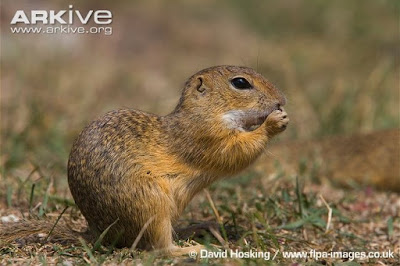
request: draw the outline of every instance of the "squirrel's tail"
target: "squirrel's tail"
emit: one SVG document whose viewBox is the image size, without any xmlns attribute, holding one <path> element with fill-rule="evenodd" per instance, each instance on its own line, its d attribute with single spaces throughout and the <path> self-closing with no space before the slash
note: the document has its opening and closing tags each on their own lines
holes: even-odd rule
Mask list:
<svg viewBox="0 0 400 266">
<path fill-rule="evenodd" d="M 88 232 L 79 232 L 70 228 L 65 224 L 57 224 L 56 226 L 54 221 L 38 220 L 22 220 L 24 221 L 0 224 L 0 245 L 15 243 L 21 246 L 33 243 L 58 243 L 64 245 L 81 245 L 79 238 L 83 238 L 87 242 L 92 240 Z"/>
</svg>

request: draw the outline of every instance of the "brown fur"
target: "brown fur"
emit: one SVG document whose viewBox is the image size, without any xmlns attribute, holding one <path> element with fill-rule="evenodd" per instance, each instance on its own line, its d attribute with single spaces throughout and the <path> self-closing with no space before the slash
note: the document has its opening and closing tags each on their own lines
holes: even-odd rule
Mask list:
<svg viewBox="0 0 400 266">
<path fill-rule="evenodd" d="M 131 109 L 123 109 L 110 112 L 89 124 L 82 132 L 73 145 L 68 164 L 68 180 L 71 191 L 76 203 L 87 220 L 91 234 L 97 236 L 117 220 L 104 239 L 108 244 L 117 239 L 117 245 L 130 247 L 145 224 L 151 221 L 137 247 L 147 249 L 160 249 L 171 254 L 178 255 L 188 251 L 174 247 L 172 237 L 173 231 L 172 226 L 192 198 L 200 191 L 218 179 L 237 173 L 252 163 L 264 150 L 270 138 L 284 130 L 289 120 L 285 111 L 281 107 L 286 103 L 283 94 L 263 77 L 250 68 L 230 66 L 219 66 L 203 70 L 194 75 L 186 82 L 179 103 L 173 112 L 165 116 L 159 116 Z M 246 131 L 234 125 L 256 120 L 255 115 L 263 114 L 263 124 L 252 131 Z M 233 87 L 230 80 L 238 76 L 244 77 L 253 85 L 252 89 L 240 90 Z M 248 112 L 239 118 L 236 113 L 227 116 L 233 120 L 231 124 L 223 116 L 234 109 Z"/>
<path fill-rule="evenodd" d="M 21 246 L 30 243 L 44 243 L 46 242 L 57 243 L 65 245 L 80 245 L 79 237 L 91 242 L 94 240 L 92 236 L 86 233 L 82 233 L 69 228 L 60 222 L 54 228 L 55 221 L 29 219 L 31 220 L 26 220 L 16 223 L 8 223 L 0 224 L 0 244 L 9 243 L 13 242 Z"/>
<path fill-rule="evenodd" d="M 299 162 L 303 160 L 311 167 L 315 161 L 319 166 L 315 175 L 320 178 L 325 178 L 336 184 L 348 186 L 353 183 L 357 183 L 361 185 L 369 185 L 381 189 L 400 192 L 400 129 L 391 129 L 386 130 L 349 136 L 342 136 L 330 137 L 320 140 L 282 142 L 277 146 L 268 147 L 268 153 L 261 157 L 257 164 L 256 168 L 260 171 L 270 172 L 274 171 L 277 160 L 285 172 L 292 174 L 298 173 Z"/>
</svg>

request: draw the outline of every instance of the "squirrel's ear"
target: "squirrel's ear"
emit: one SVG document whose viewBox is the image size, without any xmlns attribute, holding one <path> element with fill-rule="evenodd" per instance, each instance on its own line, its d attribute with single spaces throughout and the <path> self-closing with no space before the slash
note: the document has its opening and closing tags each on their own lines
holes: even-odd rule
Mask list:
<svg viewBox="0 0 400 266">
<path fill-rule="evenodd" d="M 201 93 L 204 93 L 206 89 L 206 88 L 204 84 L 203 79 L 202 77 L 198 77 L 196 80 L 195 86 L 197 91 Z"/>
</svg>

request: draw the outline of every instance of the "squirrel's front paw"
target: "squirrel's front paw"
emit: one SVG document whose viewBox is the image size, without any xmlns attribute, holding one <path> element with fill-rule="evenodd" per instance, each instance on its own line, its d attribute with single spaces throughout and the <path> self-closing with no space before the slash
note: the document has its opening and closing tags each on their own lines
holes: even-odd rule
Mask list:
<svg viewBox="0 0 400 266">
<path fill-rule="evenodd" d="M 283 108 L 278 109 L 280 110 L 276 110 L 271 113 L 267 118 L 266 122 L 267 130 L 268 134 L 273 135 L 277 134 L 285 130 L 289 122 L 289 120 L 288 116 L 286 112 Z"/>
</svg>

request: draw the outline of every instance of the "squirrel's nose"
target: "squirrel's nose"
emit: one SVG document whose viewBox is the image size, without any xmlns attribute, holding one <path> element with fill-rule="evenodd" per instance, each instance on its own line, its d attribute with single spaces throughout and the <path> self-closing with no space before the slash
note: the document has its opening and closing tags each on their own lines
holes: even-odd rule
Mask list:
<svg viewBox="0 0 400 266">
<path fill-rule="evenodd" d="M 286 103 L 286 98 L 281 92 L 280 96 L 276 102 L 276 108 L 279 110 L 283 109 L 282 108 Z"/>
<path fill-rule="evenodd" d="M 277 103 L 281 106 L 284 106 L 286 103 L 286 97 L 281 93 L 280 92 L 279 102 Z"/>
</svg>

